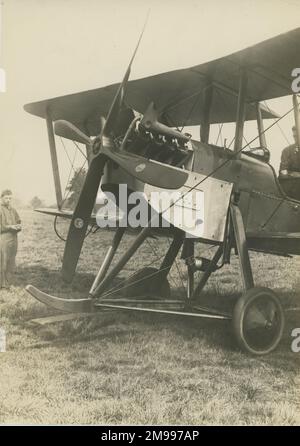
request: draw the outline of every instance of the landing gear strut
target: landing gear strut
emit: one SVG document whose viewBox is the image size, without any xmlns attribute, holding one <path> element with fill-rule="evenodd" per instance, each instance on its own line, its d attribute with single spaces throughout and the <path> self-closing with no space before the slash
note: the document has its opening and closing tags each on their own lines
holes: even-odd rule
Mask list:
<svg viewBox="0 0 300 446">
<path fill-rule="evenodd" d="M 233 328 L 235 336 L 240 347 L 246 351 L 256 355 L 261 355 L 269 353 L 275 349 L 281 340 L 284 328 L 284 314 L 281 303 L 275 293 L 271 289 L 260 287 L 254 287 L 254 283 L 247 245 L 244 226 L 240 210 L 236 205 L 231 205 L 231 220 L 233 225 L 237 249 L 239 257 L 241 272 L 244 285 L 245 291 L 237 301 L 233 313 Z"/>
<path fill-rule="evenodd" d="M 280 342 L 284 328 L 284 313 L 280 302 L 275 293 L 267 288 L 255 288 L 253 278 L 242 215 L 236 203 L 231 203 L 227 227 L 227 234 L 224 241 L 220 243 L 212 259 L 201 259 L 201 265 L 193 264 L 194 256 L 194 241 L 184 238 L 184 232 L 178 229 L 174 230 L 172 243 L 167 251 L 159 269 L 148 266 L 139 271 L 132 276 L 118 289 L 107 290 L 112 281 L 123 268 L 150 234 L 151 230 L 151 224 L 143 228 L 131 245 L 114 266 L 109 270 L 114 256 L 124 233 L 124 229 L 119 228 L 115 235 L 104 261 L 95 279 L 87 299 L 64 299 L 49 295 L 29 285 L 26 289 L 32 295 L 39 300 L 55 308 L 69 312 L 92 312 L 106 308 L 124 310 L 157 313 L 211 319 L 228 320 L 232 321 L 233 329 L 238 345 L 250 354 L 261 355 L 272 352 Z M 237 301 L 232 314 L 222 312 L 216 309 L 200 306 L 201 292 L 211 274 L 230 259 L 230 253 L 233 246 L 238 254 L 244 292 Z M 188 271 L 188 291 L 185 299 L 171 299 L 170 288 L 167 278 L 174 261 L 184 243 L 184 257 L 187 261 Z M 194 273 L 196 269 L 204 272 L 197 286 L 194 286 Z M 119 298 L 114 295 L 122 289 L 124 294 Z M 222 257 L 222 264 L 218 264 Z"/>
</svg>

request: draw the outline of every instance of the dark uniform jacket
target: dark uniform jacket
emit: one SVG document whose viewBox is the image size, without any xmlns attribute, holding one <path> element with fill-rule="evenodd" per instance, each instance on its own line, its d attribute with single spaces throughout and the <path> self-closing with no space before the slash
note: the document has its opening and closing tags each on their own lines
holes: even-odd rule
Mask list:
<svg viewBox="0 0 300 446">
<path fill-rule="evenodd" d="M 4 205 L 1 204 L 0 223 L 0 234 L 9 233 L 15 233 L 15 231 L 10 229 L 9 230 L 9 226 L 18 224 L 22 223 L 18 213 L 17 212 L 12 206 L 8 207 Z"/>
<path fill-rule="evenodd" d="M 1 203 L 0 216 L 0 288 L 4 287 L 5 288 L 9 286 L 10 282 L 10 275 L 13 271 L 15 266 L 15 260 L 18 248 L 17 231 L 10 228 L 11 225 L 21 224 L 20 218 L 17 212 L 14 208 L 5 206 Z"/>
<path fill-rule="evenodd" d="M 296 144 L 292 144 L 284 149 L 282 152 L 281 158 L 280 171 L 285 170 L 289 171 L 300 172 L 300 151 Z"/>
</svg>

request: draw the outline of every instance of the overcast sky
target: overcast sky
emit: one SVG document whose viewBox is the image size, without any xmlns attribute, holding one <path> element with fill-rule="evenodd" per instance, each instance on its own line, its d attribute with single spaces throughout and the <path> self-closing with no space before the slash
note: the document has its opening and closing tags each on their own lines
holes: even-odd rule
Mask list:
<svg viewBox="0 0 300 446">
<path fill-rule="evenodd" d="M 300 10 L 300 0 L 138 0 L 3 0 L 2 5 L 0 66 L 6 71 L 6 93 L 0 93 L 0 189 L 10 187 L 21 200 L 28 201 L 36 194 L 49 204 L 54 202 L 55 198 L 45 122 L 26 113 L 23 109 L 24 103 L 94 88 L 121 81 L 149 8 L 150 16 L 146 30 L 132 69 L 131 78 L 137 78 L 165 71 L 192 66 L 225 55 L 299 26 Z M 267 138 L 274 166 L 278 168 L 281 150 L 288 144 L 278 128 L 273 130 Z M 58 146 L 63 187 L 70 172 L 66 157 L 58 140 Z M 291 97 L 268 102 L 273 109 L 282 114 L 291 107 Z M 292 115 L 282 121 L 281 125 L 289 140 L 291 140 Z M 255 128 L 250 126 L 246 137 L 251 137 Z M 71 157 L 73 149 L 72 143 L 68 142 L 67 146 Z"/>
</svg>

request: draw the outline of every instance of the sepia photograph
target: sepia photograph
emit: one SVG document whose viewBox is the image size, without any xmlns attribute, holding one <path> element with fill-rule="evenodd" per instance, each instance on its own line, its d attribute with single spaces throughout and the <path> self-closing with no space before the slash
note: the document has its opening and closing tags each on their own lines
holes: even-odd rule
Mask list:
<svg viewBox="0 0 300 446">
<path fill-rule="evenodd" d="M 97 426 L 100 441 L 175 440 L 200 441 L 202 426 L 300 426 L 300 0 L 2 0 L 0 11 L 0 426 Z"/>
</svg>

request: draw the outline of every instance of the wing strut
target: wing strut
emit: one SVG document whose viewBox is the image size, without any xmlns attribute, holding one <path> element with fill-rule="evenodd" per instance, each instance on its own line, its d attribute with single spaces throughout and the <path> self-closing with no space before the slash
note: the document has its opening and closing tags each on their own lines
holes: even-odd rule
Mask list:
<svg viewBox="0 0 300 446">
<path fill-rule="evenodd" d="M 53 123 L 48 110 L 47 113 L 46 120 L 48 136 L 51 158 L 52 166 L 54 181 L 56 197 L 57 205 L 58 209 L 61 209 L 63 199 L 62 198 L 62 192 L 60 179 L 58 162 L 57 155 L 55 140 L 55 138 L 53 128 Z"/>
<path fill-rule="evenodd" d="M 258 132 L 259 134 L 260 147 L 267 149 L 266 137 L 265 134 L 263 120 L 262 116 L 262 112 L 260 103 L 256 103 L 257 121 Z"/>
<path fill-rule="evenodd" d="M 234 152 L 239 153 L 241 152 L 243 144 L 243 134 L 245 118 L 245 112 L 247 88 L 248 78 L 246 69 L 242 68 L 241 67 L 240 76 L 239 90 L 238 99 L 237 111 L 236 126 L 235 137 Z"/>
<path fill-rule="evenodd" d="M 296 93 L 293 96 L 293 104 L 295 121 L 297 140 L 297 144 L 299 148 L 300 146 L 300 115 L 299 106 Z"/>
<path fill-rule="evenodd" d="M 203 115 L 201 120 L 200 129 L 200 138 L 201 142 L 206 143 L 210 142 L 209 141 L 210 125 L 210 114 L 212 105 L 213 97 L 213 86 L 212 82 L 210 78 L 207 78 L 206 82 L 207 84 L 203 91 L 204 100 L 203 109 Z"/>
</svg>

